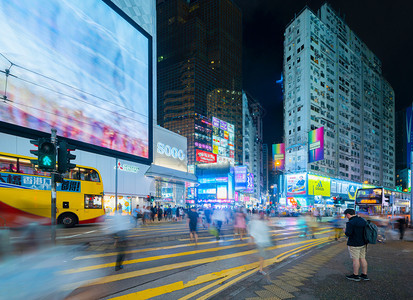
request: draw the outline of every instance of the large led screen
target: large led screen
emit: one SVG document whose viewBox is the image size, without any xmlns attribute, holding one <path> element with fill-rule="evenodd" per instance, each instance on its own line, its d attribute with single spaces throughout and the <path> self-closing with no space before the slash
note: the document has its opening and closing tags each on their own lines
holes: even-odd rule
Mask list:
<svg viewBox="0 0 413 300">
<path fill-rule="evenodd" d="M 10 101 L 0 104 L 0 121 L 48 133 L 52 127 L 57 129 L 58 135 L 77 141 L 140 157 L 145 159 L 149 158 L 150 104 L 150 38 L 129 23 L 104 2 L 100 0 L 0 0 L 0 70 L 9 70 L 10 74 L 7 78 L 4 72 L 0 74 L 0 89 Z"/>
</svg>

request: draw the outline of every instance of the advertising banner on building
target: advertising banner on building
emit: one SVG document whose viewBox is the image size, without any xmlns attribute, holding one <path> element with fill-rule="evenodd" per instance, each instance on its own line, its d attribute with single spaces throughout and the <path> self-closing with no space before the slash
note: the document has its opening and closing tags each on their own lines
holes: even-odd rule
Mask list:
<svg viewBox="0 0 413 300">
<path fill-rule="evenodd" d="M 304 173 L 300 173 L 298 174 L 290 174 L 286 176 L 287 186 L 287 196 L 301 195 L 305 195 L 306 193 L 306 184 L 307 186 L 306 178 L 306 174 Z"/>
<path fill-rule="evenodd" d="M 358 188 L 362 188 L 362 184 L 344 181 L 343 180 L 331 179 L 331 196 L 341 196 L 345 199 L 355 200 L 356 193 Z"/>
<path fill-rule="evenodd" d="M 309 132 L 308 135 L 308 143 L 309 163 L 315 162 L 324 159 L 324 126 Z"/>
<path fill-rule="evenodd" d="M 253 193 L 254 191 L 254 175 L 252 173 L 248 173 L 247 176 L 247 188 L 246 192 L 249 193 Z"/>
<path fill-rule="evenodd" d="M 247 177 L 247 173 L 248 171 L 246 166 L 236 166 L 235 168 L 234 166 L 235 185 L 235 189 L 236 191 L 243 190 L 247 189 L 248 182 Z"/>
<path fill-rule="evenodd" d="M 152 39 L 130 19 L 127 20 L 103 1 L 84 1 L 80 0 L 62 1 L 55 0 L 43 1 L 9 1 L 0 1 L 1 55 L 0 65 L 2 70 L 10 70 L 10 76 L 0 75 L 0 86 L 7 86 L 7 95 L 12 105 L 0 105 L 0 122 L 4 122 L 20 131 L 21 127 L 48 134 L 53 127 L 59 135 L 70 139 L 71 143 L 82 143 L 82 147 L 88 148 L 94 152 L 125 155 L 131 159 L 150 163 L 151 133 L 152 116 L 151 112 L 152 98 Z"/>
<path fill-rule="evenodd" d="M 234 157 L 235 143 L 234 145 L 235 137 L 235 129 L 234 125 L 226 122 L 215 117 L 212 117 L 212 135 L 213 153 L 217 155 L 217 163 L 225 163 L 229 162 L 233 164 L 235 163 Z"/>
<path fill-rule="evenodd" d="M 411 160 L 411 153 L 413 150 L 413 129 L 412 131 L 413 125 L 412 127 L 413 121 L 413 107 L 408 107 L 406 110 L 406 132 L 407 142 L 406 140 L 407 150 L 406 154 L 407 156 L 407 164 L 408 168 L 410 168 Z"/>
<path fill-rule="evenodd" d="M 320 196 L 325 196 L 330 197 L 330 178 L 313 175 L 309 174 L 308 177 L 308 193 L 309 195 Z"/>
<path fill-rule="evenodd" d="M 277 171 L 278 170 L 284 170 L 285 168 L 285 144 L 283 143 L 279 143 L 281 144 L 273 144 L 272 147 L 273 163 L 274 161 L 273 169 Z"/>
<path fill-rule="evenodd" d="M 206 163 L 216 163 L 217 161 L 217 155 L 213 153 L 208 152 L 196 149 L 196 161 Z"/>
</svg>

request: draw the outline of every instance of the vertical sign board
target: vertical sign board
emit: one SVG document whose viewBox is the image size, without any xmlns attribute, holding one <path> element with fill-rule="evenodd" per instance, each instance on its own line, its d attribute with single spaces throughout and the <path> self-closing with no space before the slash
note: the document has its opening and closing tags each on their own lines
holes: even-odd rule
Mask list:
<svg viewBox="0 0 413 300">
<path fill-rule="evenodd" d="M 237 191 L 242 190 L 246 190 L 248 186 L 248 179 L 247 175 L 248 171 L 247 166 L 236 166 L 235 168 L 234 166 L 235 185 L 235 190 Z"/>
<path fill-rule="evenodd" d="M 272 147 L 273 162 L 274 161 L 273 169 L 278 170 L 284 170 L 285 168 L 285 144 L 283 143 L 279 143 L 281 144 L 273 144 Z"/>
<path fill-rule="evenodd" d="M 315 162 L 324 159 L 324 126 L 309 132 L 308 137 L 308 143 L 309 163 Z"/>
<path fill-rule="evenodd" d="M 410 168 L 411 160 L 411 151 L 413 151 L 413 132 L 412 128 L 413 118 L 413 105 L 412 107 L 408 107 L 406 110 L 406 134 L 407 142 L 406 140 L 407 150 L 406 154 L 407 156 L 407 167 Z"/>
</svg>

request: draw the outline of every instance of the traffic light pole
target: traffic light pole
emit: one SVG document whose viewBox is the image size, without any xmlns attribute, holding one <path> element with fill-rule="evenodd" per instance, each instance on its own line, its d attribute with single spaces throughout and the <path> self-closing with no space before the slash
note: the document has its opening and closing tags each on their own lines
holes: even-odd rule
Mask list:
<svg viewBox="0 0 413 300">
<path fill-rule="evenodd" d="M 52 171 L 54 172 L 51 172 L 51 239 L 53 244 L 57 243 L 56 242 L 56 182 L 55 177 L 56 171 Z M 54 145 L 56 148 L 56 129 L 52 128 L 51 131 L 51 141 Z"/>
</svg>

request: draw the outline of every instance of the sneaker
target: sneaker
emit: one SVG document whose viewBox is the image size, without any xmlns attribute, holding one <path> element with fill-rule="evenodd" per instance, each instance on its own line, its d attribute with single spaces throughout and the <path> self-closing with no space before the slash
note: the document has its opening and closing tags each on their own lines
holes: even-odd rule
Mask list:
<svg viewBox="0 0 413 300">
<path fill-rule="evenodd" d="M 361 274 L 360 277 L 361 280 L 365 281 L 369 281 L 370 280 L 366 274 Z"/>
<path fill-rule="evenodd" d="M 361 280 L 359 275 L 357 275 L 351 274 L 353 275 L 348 275 L 345 277 L 349 280 L 355 281 L 359 281 Z"/>
</svg>

